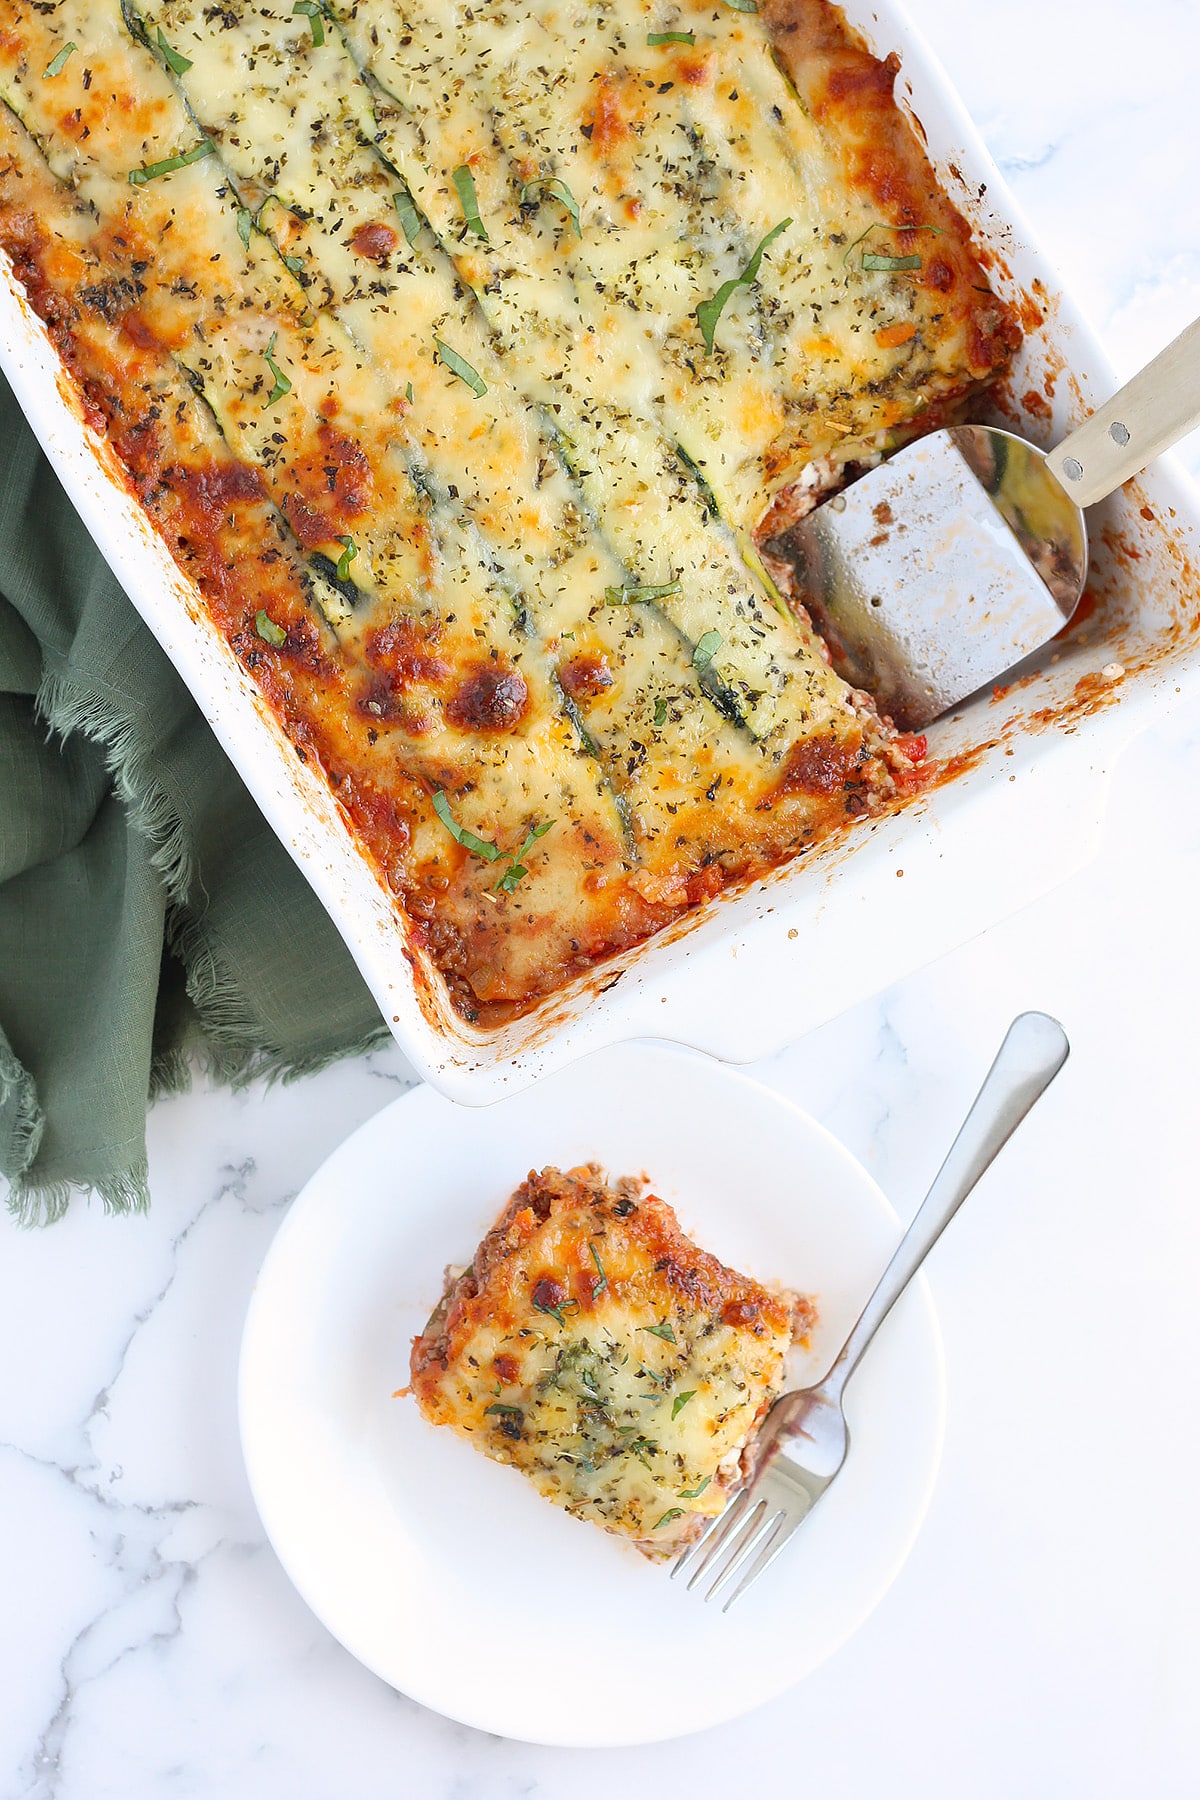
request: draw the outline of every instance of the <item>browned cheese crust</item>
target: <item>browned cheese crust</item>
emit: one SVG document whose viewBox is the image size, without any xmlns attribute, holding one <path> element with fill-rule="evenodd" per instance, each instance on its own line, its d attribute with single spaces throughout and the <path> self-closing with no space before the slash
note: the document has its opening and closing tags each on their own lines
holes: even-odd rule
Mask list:
<svg viewBox="0 0 1200 1800">
<path fill-rule="evenodd" d="M 893 737 L 831 670 L 807 623 L 777 601 L 754 548 L 787 518 L 808 471 L 836 479 L 960 410 L 1005 369 L 1018 336 L 892 95 L 896 69 L 869 56 L 826 0 L 765 0 L 759 15 L 688 3 L 668 33 L 648 0 L 563 10 L 551 31 L 532 0 L 509 0 L 506 75 L 487 18 L 440 1 L 337 0 L 318 36 L 308 15 L 232 0 L 215 15 L 198 0 L 9 0 L 0 34 L 0 245 L 60 351 L 82 414 L 103 435 L 231 654 L 258 684 L 299 755 L 327 779 L 352 833 L 465 1019 L 496 1026 L 704 902 L 920 788 L 923 742 Z"/>
</svg>

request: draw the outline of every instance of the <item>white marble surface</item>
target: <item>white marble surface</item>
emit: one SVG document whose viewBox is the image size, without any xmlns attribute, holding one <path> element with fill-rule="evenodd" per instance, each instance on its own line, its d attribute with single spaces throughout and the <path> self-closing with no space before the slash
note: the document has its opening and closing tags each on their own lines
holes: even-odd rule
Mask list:
<svg viewBox="0 0 1200 1800">
<path fill-rule="evenodd" d="M 911 1800 L 1194 1798 L 1200 1778 L 1197 1337 L 1200 1231 L 1194 1144 L 1200 897 L 1200 709 L 1190 707 L 1140 739 L 1117 768 L 1104 848 L 1092 866 L 1046 900 L 763 1065 L 759 1072 L 839 1133 L 909 1215 L 1011 1014 L 1028 1004 L 1057 1012 L 1075 1044 L 1067 1072 L 938 1250 L 931 1274 L 946 1341 L 950 1410 L 944 1461 L 930 1514 L 907 1567 L 863 1631 L 801 1689 L 739 1724 L 652 1749 L 579 1755 L 500 1741 L 445 1722 L 390 1691 L 341 1652 L 294 1593 L 263 1539 L 239 1460 L 233 1388 L 238 1339 L 255 1272 L 291 1196 L 344 1133 L 395 1095 L 407 1079 L 399 1054 L 387 1051 L 287 1089 L 195 1094 L 157 1107 L 150 1122 L 153 1213 L 115 1222 L 82 1205 L 52 1231 L 25 1235 L 0 1218 L 0 1795 L 60 1800 L 343 1800 L 343 1796 L 462 1800 L 699 1794 L 711 1785 Z M 1200 244 L 1194 232 L 1200 9 L 1193 0 L 1141 0 L 1132 29 L 1126 0 L 911 0 L 1040 235 L 1126 373 L 1200 311 Z M 647 1644 L 645 1678 L 675 1646 Z"/>
</svg>

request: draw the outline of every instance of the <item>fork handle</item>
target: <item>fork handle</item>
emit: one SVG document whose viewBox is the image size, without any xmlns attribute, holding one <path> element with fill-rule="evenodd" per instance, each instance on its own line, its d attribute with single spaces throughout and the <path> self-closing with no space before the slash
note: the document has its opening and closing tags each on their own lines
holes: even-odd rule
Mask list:
<svg viewBox="0 0 1200 1800">
<path fill-rule="evenodd" d="M 1013 1021 L 976 1099 L 928 1193 L 830 1371 L 814 1392 L 835 1403 L 880 1325 L 970 1192 L 1062 1067 L 1070 1051 L 1062 1025 L 1046 1014 L 1026 1011 Z"/>
</svg>

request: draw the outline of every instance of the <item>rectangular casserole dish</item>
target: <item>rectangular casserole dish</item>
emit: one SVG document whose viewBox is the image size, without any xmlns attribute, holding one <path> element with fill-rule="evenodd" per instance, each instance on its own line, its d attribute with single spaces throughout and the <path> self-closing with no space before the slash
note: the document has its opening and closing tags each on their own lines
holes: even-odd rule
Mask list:
<svg viewBox="0 0 1200 1800">
<path fill-rule="evenodd" d="M 1180 480 L 1161 467 L 1093 517 L 1092 612 L 1001 695 L 977 700 L 931 733 L 930 753 L 951 765 L 952 777 L 904 810 L 811 851 L 767 880 L 720 898 L 629 953 L 602 965 L 513 1024 L 486 1033 L 464 1023 L 351 837 L 331 791 L 297 757 L 125 486 L 108 450 L 81 421 L 54 350 L 6 268 L 0 286 L 0 360 L 60 477 L 108 561 L 188 684 L 266 815 L 334 917 L 395 1036 L 419 1073 L 458 1101 L 488 1101 L 587 1051 L 633 1036 L 665 1036 L 737 1061 L 766 1054 L 1060 881 L 1086 856 L 1098 832 L 1105 776 L 1122 744 L 1156 705 L 1187 691 L 1193 678 L 1195 501 Z M 942 185 L 972 226 L 998 291 L 1019 306 L 1027 332 L 1004 420 L 1041 442 L 1058 436 L 1112 386 L 1102 356 L 1065 303 L 942 75 L 896 10 L 849 4 L 843 10 L 877 55 L 899 54 L 898 97 L 918 121 Z"/>
</svg>

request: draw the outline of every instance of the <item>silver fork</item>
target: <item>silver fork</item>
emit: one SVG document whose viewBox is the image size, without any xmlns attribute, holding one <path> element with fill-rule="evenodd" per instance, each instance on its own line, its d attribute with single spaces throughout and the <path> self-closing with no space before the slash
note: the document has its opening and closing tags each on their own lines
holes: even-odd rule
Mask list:
<svg viewBox="0 0 1200 1800">
<path fill-rule="evenodd" d="M 770 1565 L 838 1474 L 849 1448 L 842 1401 L 846 1385 L 879 1327 L 969 1193 L 1060 1070 L 1070 1050 L 1062 1025 L 1047 1015 L 1029 1011 L 1015 1018 L 961 1129 L 927 1195 L 835 1361 L 820 1384 L 781 1396 L 771 1409 L 756 1441 L 756 1472 L 735 1499 L 673 1563 L 672 1580 L 690 1567 L 689 1590 L 712 1575 L 705 1599 L 711 1601 L 724 1589 L 724 1612 Z"/>
</svg>

